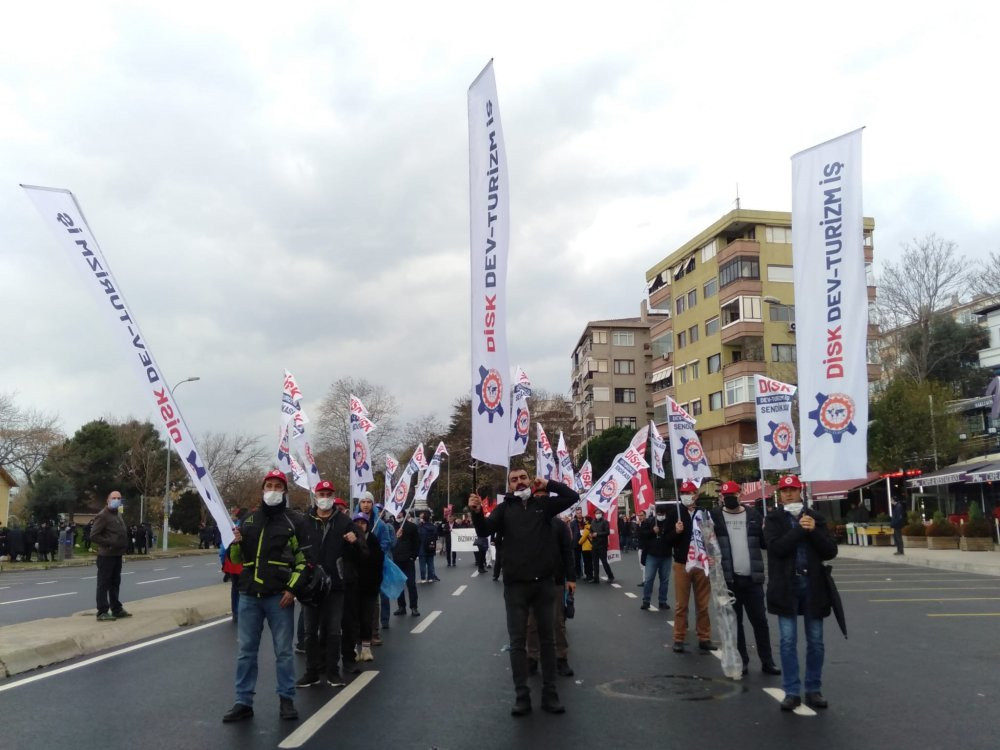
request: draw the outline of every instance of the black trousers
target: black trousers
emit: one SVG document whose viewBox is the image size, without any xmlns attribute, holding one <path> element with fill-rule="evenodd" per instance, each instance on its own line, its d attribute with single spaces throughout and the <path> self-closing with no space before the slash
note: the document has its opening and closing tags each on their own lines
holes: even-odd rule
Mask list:
<svg viewBox="0 0 1000 750">
<path fill-rule="evenodd" d="M 417 587 L 415 577 L 416 573 L 415 568 L 415 561 L 410 559 L 399 561 L 394 561 L 407 577 L 406 585 L 410 600 L 410 609 L 417 609 L 418 605 L 418 600 Z M 401 592 L 397 600 L 397 604 L 399 608 L 406 609 L 406 594 Z"/>
<path fill-rule="evenodd" d="M 599 548 L 595 546 L 593 550 L 593 571 L 595 580 L 599 580 L 600 576 L 600 571 L 599 562 L 602 566 L 609 581 L 614 581 L 614 576 L 607 559 L 608 548 L 605 546 Z"/>
<path fill-rule="evenodd" d="M 902 528 L 898 529 L 893 529 L 893 539 L 898 553 L 903 554 L 904 550 L 902 535 Z"/>
<path fill-rule="evenodd" d="M 542 700 L 556 697 L 555 677 L 556 673 L 556 660 L 554 630 L 554 602 L 555 590 L 553 579 L 549 577 L 542 580 L 529 582 L 505 582 L 504 593 L 510 648 L 510 660 L 516 698 L 520 700 L 530 700 L 530 690 L 528 686 L 528 660 L 526 648 L 527 627 L 529 612 L 533 614 L 538 626 L 540 660 L 543 687 Z"/>
<path fill-rule="evenodd" d="M 97 613 L 101 614 L 110 611 L 114 613 L 119 611 L 123 608 L 119 596 L 121 580 L 122 556 L 106 556 L 98 555 L 97 560 L 97 588 L 96 595 Z"/>
<path fill-rule="evenodd" d="M 341 651 L 345 664 L 355 660 L 357 655 L 356 649 L 360 635 L 360 595 L 358 587 L 356 583 L 345 585 L 343 604 Z"/>
<path fill-rule="evenodd" d="M 319 607 L 302 607 L 305 621 L 305 645 L 308 670 L 318 675 L 326 672 L 331 673 L 338 667 L 341 654 L 341 632 L 344 602 L 344 591 L 330 591 Z"/>
<path fill-rule="evenodd" d="M 750 576 L 735 575 L 732 589 L 735 599 L 735 609 L 737 624 L 737 647 L 745 666 L 749 661 L 743 624 L 743 614 L 745 610 L 754 632 L 756 646 L 762 665 L 774 664 L 766 614 L 763 584 L 753 582 Z"/>
<path fill-rule="evenodd" d="M 582 578 L 584 573 L 583 562 L 583 551 L 579 544 L 574 544 L 574 559 L 577 579 Z"/>
</svg>

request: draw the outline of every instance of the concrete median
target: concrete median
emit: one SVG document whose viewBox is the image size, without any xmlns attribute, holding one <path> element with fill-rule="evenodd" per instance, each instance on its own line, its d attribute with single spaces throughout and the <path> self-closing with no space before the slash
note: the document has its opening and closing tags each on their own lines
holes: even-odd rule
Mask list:
<svg viewBox="0 0 1000 750">
<path fill-rule="evenodd" d="M 66 617 L 41 619 L 0 628 L 0 677 L 7 677 L 165 634 L 180 628 L 200 624 L 230 613 L 230 584 L 220 584 L 125 603 L 125 608 L 134 616 L 110 622 L 98 622 L 93 609 Z"/>
</svg>

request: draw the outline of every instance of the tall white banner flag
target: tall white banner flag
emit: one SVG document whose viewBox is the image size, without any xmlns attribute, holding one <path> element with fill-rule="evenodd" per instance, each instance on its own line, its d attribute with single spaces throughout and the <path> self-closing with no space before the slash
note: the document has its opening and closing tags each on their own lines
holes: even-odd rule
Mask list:
<svg viewBox="0 0 1000 750">
<path fill-rule="evenodd" d="M 592 487 L 593 479 L 593 472 L 591 462 L 587 459 L 581 467 L 576 479 L 577 481 L 575 489 L 579 493 L 587 491 Z"/>
<path fill-rule="evenodd" d="M 792 401 L 797 387 L 757 374 L 755 378 L 755 396 L 756 418 L 760 466 L 762 470 L 790 470 L 796 468 L 798 464 L 795 447 L 795 431 L 792 420 Z"/>
<path fill-rule="evenodd" d="M 665 469 L 663 459 L 667 444 L 665 440 L 661 437 L 654 422 L 651 420 L 649 426 L 649 433 L 651 445 L 651 454 L 652 462 L 651 469 L 653 474 L 658 477 L 665 478 Z"/>
<path fill-rule="evenodd" d="M 675 479 L 690 480 L 700 485 L 702 480 L 711 476 L 711 471 L 701 443 L 694 429 L 695 420 L 668 395 L 668 430 L 671 448 L 672 467 Z"/>
<path fill-rule="evenodd" d="M 423 443 L 419 443 L 393 490 L 392 495 L 387 501 L 385 506 L 394 516 L 404 509 L 413 476 L 419 471 L 427 467 L 427 463 L 424 453 Z"/>
<path fill-rule="evenodd" d="M 448 452 L 442 440 L 437 447 L 433 456 L 427 468 L 422 475 L 415 491 L 414 501 L 426 501 L 430 490 L 433 484 L 440 475 L 440 463 L 442 455 L 448 455 Z"/>
<path fill-rule="evenodd" d="M 472 384 L 474 388 L 472 402 L 472 457 L 486 463 L 507 467 L 509 462 L 511 420 L 508 381 L 510 369 L 508 358 L 506 326 L 507 295 L 506 286 L 509 229 L 509 186 L 506 157 L 492 59 L 468 89 L 468 99 L 470 161 L 471 295 Z"/>
<path fill-rule="evenodd" d="M 866 477 L 868 406 L 867 350 L 868 303 L 863 244 L 861 129 L 801 152 L 792 157 L 792 234 L 794 292 L 796 301 L 796 334 L 798 381 L 800 391 L 799 430 L 801 441 L 802 479 L 809 481 L 850 479 Z"/>
<path fill-rule="evenodd" d="M 282 415 L 279 430 L 278 468 L 290 476 L 293 482 L 307 491 L 311 490 L 321 478 L 306 433 L 306 425 L 309 421 L 302 407 L 302 394 L 292 374 L 286 369 L 284 373 L 281 408 Z"/>
<path fill-rule="evenodd" d="M 73 194 L 69 190 L 22 185 L 42 217 L 44 222 L 55 234 L 60 245 L 69 253 L 75 267 L 83 274 L 86 285 L 97 298 L 134 365 L 167 438 L 168 450 L 173 447 L 179 455 L 193 485 L 199 493 L 220 531 L 224 546 L 233 542 L 232 522 L 224 501 L 199 453 L 193 437 L 188 429 L 166 380 L 144 338 L 137 322 Z"/>
<path fill-rule="evenodd" d="M 522 368 L 516 367 L 512 392 L 512 418 L 511 422 L 512 430 L 510 450 L 510 456 L 520 455 L 524 453 L 529 439 L 530 425 L 530 413 L 527 400 L 531 395 L 532 391 L 531 382 Z"/>
<path fill-rule="evenodd" d="M 560 430 L 557 446 L 556 454 L 558 461 L 559 481 L 569 487 L 573 487 L 575 480 L 575 473 L 573 468 L 571 455 L 567 448 L 562 430 Z"/>
<path fill-rule="evenodd" d="M 351 479 L 350 483 L 352 499 L 360 498 L 365 486 L 374 480 L 374 473 L 371 458 L 368 436 L 376 427 L 368 417 L 368 412 L 361 401 L 352 394 L 349 401 L 350 414 L 349 418 L 351 451 Z"/>
<path fill-rule="evenodd" d="M 540 423 L 536 422 L 536 475 L 541 478 L 559 481 L 559 469 L 553 454 L 552 448 L 543 427 Z"/>
<path fill-rule="evenodd" d="M 649 467 L 640 452 L 635 446 L 631 446 L 624 452 L 617 455 L 609 468 L 581 499 L 583 507 L 589 502 L 606 514 L 623 489 L 630 486 L 631 480 L 640 470 Z"/>
<path fill-rule="evenodd" d="M 392 496 L 393 484 L 393 478 L 399 466 L 399 462 L 397 458 L 391 454 L 387 453 L 385 457 L 384 490 L 383 501 L 383 508 Z"/>
</svg>

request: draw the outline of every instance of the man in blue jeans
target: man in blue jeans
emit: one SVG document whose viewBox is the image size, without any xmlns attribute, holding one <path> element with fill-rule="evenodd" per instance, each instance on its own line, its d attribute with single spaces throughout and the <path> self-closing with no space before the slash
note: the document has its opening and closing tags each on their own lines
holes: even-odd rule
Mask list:
<svg viewBox="0 0 1000 750">
<path fill-rule="evenodd" d="M 253 701 L 258 671 L 258 653 L 265 620 L 271 632 L 276 662 L 276 678 L 280 718 L 294 720 L 299 717 L 294 705 L 295 679 L 293 651 L 294 601 L 293 591 L 306 564 L 309 534 L 302 516 L 287 506 L 287 477 L 276 469 L 265 476 L 262 486 L 262 505 L 245 517 L 239 527 L 234 528 L 234 541 L 227 552 L 231 561 L 244 566 L 239 578 L 238 633 L 238 653 L 235 685 L 236 703 L 222 718 L 225 723 L 253 718 Z"/>
<path fill-rule="evenodd" d="M 652 516 L 640 526 L 638 533 L 645 554 L 643 593 L 641 610 L 649 610 L 654 581 L 659 574 L 658 609 L 662 611 L 671 609 L 668 603 L 668 589 L 670 572 L 673 561 L 672 548 L 666 537 L 668 529 L 666 522 L 666 508 L 662 505 L 655 508 L 655 516 Z"/>
<path fill-rule="evenodd" d="M 802 505 L 802 484 L 796 475 L 785 475 L 778 482 L 780 507 L 769 512 L 764 523 L 764 535 L 768 552 L 768 571 L 767 602 L 768 611 L 779 618 L 782 681 L 785 696 L 780 705 L 781 711 L 792 711 L 802 704 L 800 675 L 797 647 L 797 625 L 799 615 L 803 616 L 806 639 L 805 703 L 813 708 L 826 708 L 829 704 L 821 693 L 822 669 L 824 660 L 823 619 L 830 615 L 832 609 L 822 563 L 837 556 L 837 544 L 823 517 Z"/>
</svg>

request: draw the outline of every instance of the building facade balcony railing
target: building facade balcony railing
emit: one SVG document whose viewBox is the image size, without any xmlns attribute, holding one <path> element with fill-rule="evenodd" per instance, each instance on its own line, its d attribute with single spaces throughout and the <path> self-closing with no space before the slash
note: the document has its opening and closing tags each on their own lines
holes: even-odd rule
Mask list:
<svg viewBox="0 0 1000 750">
<path fill-rule="evenodd" d="M 743 338 L 752 337 L 763 337 L 764 331 L 764 325 L 762 321 L 741 320 L 726 326 L 721 329 L 721 343 L 726 344 L 736 342 Z"/>
<path fill-rule="evenodd" d="M 656 339 L 670 333 L 673 328 L 673 322 L 672 318 L 665 318 L 658 321 L 650 327 L 650 337 L 651 343 L 655 343 Z"/>
<path fill-rule="evenodd" d="M 719 293 L 720 301 L 720 306 L 724 305 L 739 296 L 761 296 L 762 292 L 762 281 L 758 278 L 741 278 L 721 288 Z"/>
<path fill-rule="evenodd" d="M 749 360 L 744 360 L 734 362 L 724 365 L 722 369 L 723 377 L 727 380 L 736 377 L 754 375 L 758 374 L 767 375 L 767 363 L 763 361 Z"/>
<path fill-rule="evenodd" d="M 736 239 L 717 252 L 717 261 L 720 266 L 735 257 L 743 255 L 760 255 L 760 243 L 755 240 L 743 239 Z"/>
<path fill-rule="evenodd" d="M 753 402 L 743 402 L 724 407 L 724 417 L 727 424 L 734 422 L 750 420 L 755 420 L 755 406 Z"/>
<path fill-rule="evenodd" d="M 671 307 L 671 289 L 670 285 L 665 285 L 652 292 L 648 295 L 649 305 L 649 309 L 658 309 L 669 310 Z"/>
</svg>

